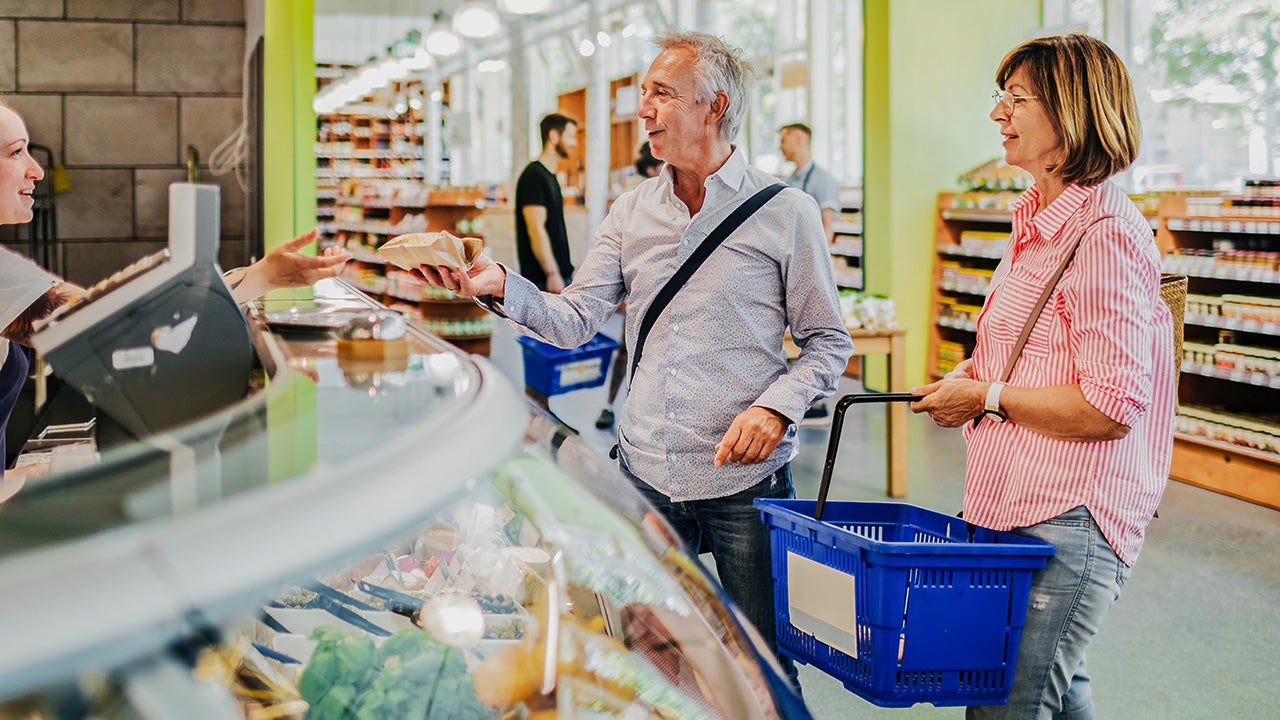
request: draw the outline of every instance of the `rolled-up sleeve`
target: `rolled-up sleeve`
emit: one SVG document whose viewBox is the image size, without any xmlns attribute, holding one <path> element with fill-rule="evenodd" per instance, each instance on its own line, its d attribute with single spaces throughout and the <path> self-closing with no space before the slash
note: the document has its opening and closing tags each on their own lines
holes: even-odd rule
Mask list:
<svg viewBox="0 0 1280 720">
<path fill-rule="evenodd" d="M 1159 259 L 1149 232 L 1131 226 L 1129 222 L 1116 218 L 1101 221 L 1082 243 L 1074 261 L 1075 271 L 1070 286 L 1076 297 L 1069 305 L 1075 308 L 1070 327 L 1080 388 L 1087 401 L 1117 423 L 1130 427 L 1147 410 L 1152 400 L 1153 372 L 1151 351 L 1159 293 Z"/>
</svg>

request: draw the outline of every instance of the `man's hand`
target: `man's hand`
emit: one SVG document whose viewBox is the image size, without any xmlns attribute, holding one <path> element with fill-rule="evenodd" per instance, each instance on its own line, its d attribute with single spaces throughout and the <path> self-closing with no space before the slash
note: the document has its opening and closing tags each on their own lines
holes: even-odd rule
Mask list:
<svg viewBox="0 0 1280 720">
<path fill-rule="evenodd" d="M 554 294 L 559 294 L 564 291 L 566 284 L 563 278 L 557 270 L 547 275 L 547 291 Z"/>
<path fill-rule="evenodd" d="M 433 286 L 443 288 L 461 297 L 471 298 L 483 295 L 489 295 L 499 298 L 504 297 L 506 276 L 503 268 L 482 252 L 477 258 L 469 270 L 465 272 L 442 266 L 420 266 L 411 273 Z"/>
<path fill-rule="evenodd" d="M 924 396 L 922 400 L 911 404 L 912 411 L 916 413 L 926 412 L 937 425 L 950 428 L 959 427 L 983 413 L 986 391 L 989 384 L 964 377 L 948 377 L 942 380 L 920 387 L 910 389 L 910 394 Z"/>
<path fill-rule="evenodd" d="M 744 464 L 755 464 L 767 459 L 781 441 L 790 422 L 774 410 L 758 406 L 753 406 L 736 416 L 721 441 L 716 447 L 715 466 L 720 468 L 726 461 Z"/>
</svg>

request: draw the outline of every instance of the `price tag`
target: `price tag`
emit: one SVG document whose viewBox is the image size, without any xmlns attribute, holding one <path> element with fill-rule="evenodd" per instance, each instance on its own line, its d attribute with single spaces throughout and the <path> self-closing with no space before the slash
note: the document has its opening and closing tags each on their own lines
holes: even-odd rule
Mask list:
<svg viewBox="0 0 1280 720">
<path fill-rule="evenodd" d="M 1228 379 L 1235 382 L 1248 382 L 1248 375 L 1245 371 L 1239 370 L 1234 370 L 1229 373 Z"/>
</svg>

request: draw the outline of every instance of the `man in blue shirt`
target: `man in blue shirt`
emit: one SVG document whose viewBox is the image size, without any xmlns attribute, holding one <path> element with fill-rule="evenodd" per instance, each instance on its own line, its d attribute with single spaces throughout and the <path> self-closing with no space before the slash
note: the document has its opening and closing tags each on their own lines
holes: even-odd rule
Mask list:
<svg viewBox="0 0 1280 720">
<path fill-rule="evenodd" d="M 785 159 L 795 164 L 795 171 L 785 180 L 789 186 L 798 188 L 813 197 L 820 207 L 823 229 L 829 243 L 834 241 L 834 218 L 840 209 L 839 184 L 830 173 L 813 162 L 811 150 L 812 131 L 805 123 L 792 123 L 782 127 L 779 132 L 780 138 L 780 149 Z"/>
</svg>

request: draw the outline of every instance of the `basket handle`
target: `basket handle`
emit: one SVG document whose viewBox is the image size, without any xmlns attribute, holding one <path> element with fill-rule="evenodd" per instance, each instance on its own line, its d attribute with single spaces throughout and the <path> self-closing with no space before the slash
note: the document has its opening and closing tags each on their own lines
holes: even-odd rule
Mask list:
<svg viewBox="0 0 1280 720">
<path fill-rule="evenodd" d="M 823 514 L 833 472 L 845 413 L 852 404 L 891 402 L 917 402 L 924 397 L 907 393 L 865 393 L 863 394 L 847 394 L 839 399 L 834 412 L 824 468 L 813 519 L 821 521 Z"/>
</svg>

